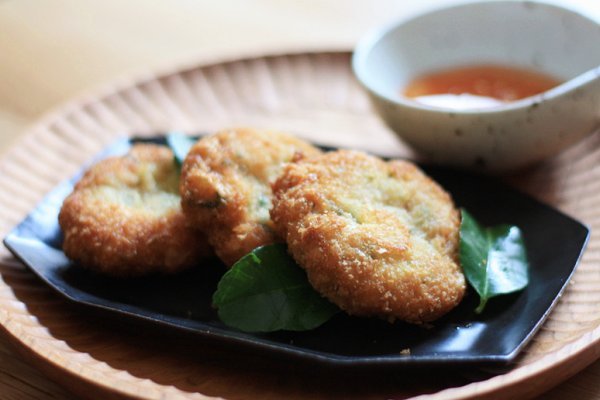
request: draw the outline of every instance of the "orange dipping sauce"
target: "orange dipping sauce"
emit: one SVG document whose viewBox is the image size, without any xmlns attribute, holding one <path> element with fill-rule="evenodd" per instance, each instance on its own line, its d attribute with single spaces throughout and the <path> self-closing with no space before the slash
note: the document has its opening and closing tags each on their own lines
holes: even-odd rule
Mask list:
<svg viewBox="0 0 600 400">
<path fill-rule="evenodd" d="M 456 108 L 469 108 L 490 107 L 532 96 L 546 91 L 560 84 L 559 80 L 545 74 L 527 69 L 496 65 L 476 65 L 472 66 L 461 67 L 444 70 L 424 75 L 413 80 L 402 90 L 404 95 L 427 104 L 434 105 L 452 106 L 453 98 L 456 98 Z"/>
</svg>

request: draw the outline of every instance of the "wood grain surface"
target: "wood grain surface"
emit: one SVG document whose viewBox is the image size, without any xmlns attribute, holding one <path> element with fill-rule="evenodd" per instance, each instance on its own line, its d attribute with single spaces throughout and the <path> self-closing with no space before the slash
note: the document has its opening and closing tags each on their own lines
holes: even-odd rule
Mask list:
<svg viewBox="0 0 600 400">
<path fill-rule="evenodd" d="M 0 6 L 0 150 L 5 152 L 9 144 L 14 143 L 22 132 L 45 113 L 91 87 L 115 80 L 127 81 L 126 76 L 139 76 L 147 71 L 162 70 L 165 66 L 182 63 L 189 65 L 199 62 L 209 62 L 265 52 L 283 52 L 304 49 L 349 49 L 368 28 L 439 5 L 445 1 L 425 1 L 409 5 L 393 1 L 362 2 L 358 1 L 236 1 L 216 2 L 195 0 L 159 1 L 85 1 L 1 0 Z M 0 398 L 76 398 L 56 382 L 52 370 L 46 369 L 47 378 L 34 367 L 43 364 L 29 353 L 17 354 L 5 336 L 0 341 Z M 542 397 L 552 399 L 567 398 L 600 399 L 600 361 L 595 363 Z M 600 14 L 600 6 L 591 0 L 571 2 L 573 6 L 596 18 Z M 86 386 L 82 383 L 76 391 L 86 395 Z M 315 397 L 317 393 L 305 392 L 306 397 Z M 148 371 L 137 371 L 142 376 L 149 376 Z M 335 120 L 336 116 L 320 117 Z M 598 358 L 598 351 L 590 357 Z M 52 328 L 60 331 L 60 326 Z"/>
</svg>

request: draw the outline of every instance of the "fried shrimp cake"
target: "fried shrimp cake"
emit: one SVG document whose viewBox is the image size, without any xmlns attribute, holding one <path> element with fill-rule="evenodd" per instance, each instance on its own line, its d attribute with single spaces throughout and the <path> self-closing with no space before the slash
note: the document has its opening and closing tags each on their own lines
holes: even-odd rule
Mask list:
<svg viewBox="0 0 600 400">
<path fill-rule="evenodd" d="M 230 266 L 243 256 L 257 247 L 279 241 L 274 232 L 269 214 L 272 200 L 271 184 L 281 172 L 284 163 L 302 158 L 321 154 L 318 149 L 304 141 L 282 133 L 249 129 L 225 130 L 199 140 L 192 148 L 186 158 L 182 169 L 181 192 L 183 210 L 198 227 L 206 231 L 211 244 L 224 263 Z"/>
<path fill-rule="evenodd" d="M 435 320 L 456 306 L 461 300 L 465 291 L 465 280 L 457 261 L 460 217 L 449 195 L 414 165 L 403 161 L 386 161 L 355 151 L 337 151 L 295 164 L 288 164 L 273 186 L 274 199 L 271 217 L 279 234 L 287 241 L 290 253 L 305 270 L 313 287 L 331 301 L 350 314 L 361 316 L 377 316 L 391 321 L 398 319 L 413 323 L 420 323 Z"/>
<path fill-rule="evenodd" d="M 157 272 L 172 273 L 197 264 L 199 260 L 210 255 L 211 251 L 203 234 L 187 225 L 185 216 L 181 210 L 178 190 L 179 172 L 174 162 L 171 150 L 164 146 L 137 143 L 126 156 L 105 159 L 90 168 L 76 185 L 73 192 L 65 199 L 59 215 L 59 222 L 64 234 L 63 250 L 67 256 L 83 267 L 114 276 L 138 276 Z"/>
</svg>

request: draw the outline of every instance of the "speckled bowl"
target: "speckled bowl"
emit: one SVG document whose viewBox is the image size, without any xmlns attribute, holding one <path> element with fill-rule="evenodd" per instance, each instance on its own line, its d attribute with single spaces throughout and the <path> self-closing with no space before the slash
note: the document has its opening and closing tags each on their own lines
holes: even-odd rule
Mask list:
<svg viewBox="0 0 600 400">
<path fill-rule="evenodd" d="M 493 1 L 460 5 L 431 12 L 373 32 L 359 43 L 353 55 L 353 70 L 359 81 L 367 90 L 376 110 L 390 127 L 405 141 L 433 162 L 497 173 L 517 169 L 557 153 L 595 130 L 600 123 L 600 27 L 597 22 L 572 11 L 552 5 L 534 2 Z M 402 96 L 401 89 L 412 79 L 427 72 L 452 67 L 482 63 L 500 64 L 533 69 L 561 79 L 564 83 L 544 93 L 493 108 L 462 111 L 422 104 Z"/>
</svg>

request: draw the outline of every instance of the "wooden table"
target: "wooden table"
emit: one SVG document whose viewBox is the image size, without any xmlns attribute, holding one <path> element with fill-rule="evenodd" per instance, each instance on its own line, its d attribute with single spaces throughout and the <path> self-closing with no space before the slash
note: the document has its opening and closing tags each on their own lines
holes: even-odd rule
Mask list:
<svg viewBox="0 0 600 400">
<path fill-rule="evenodd" d="M 51 109 L 90 87 L 123 76 L 131 76 L 177 63 L 208 62 L 260 53 L 291 50 L 351 49 L 361 35 L 370 28 L 392 20 L 409 16 L 452 1 L 444 0 L 425 0 L 411 3 L 388 0 L 369 1 L 351 0 L 301 1 L 243 0 L 220 2 L 205 0 L 129 0 L 125 2 L 117 0 L 0 0 L 0 151 L 4 151 L 26 127 Z M 6 338 L 0 337 L 0 398 L 74 398 L 68 392 L 27 364 L 11 347 Z M 543 399 L 600 399 L 600 360 L 545 395 Z M 600 4 L 592 0 L 569 1 L 570 6 L 600 20 Z"/>
</svg>

